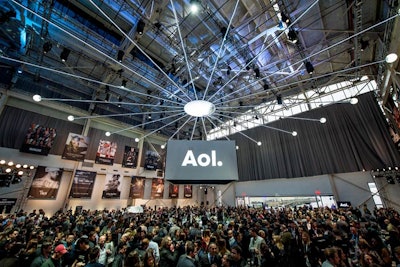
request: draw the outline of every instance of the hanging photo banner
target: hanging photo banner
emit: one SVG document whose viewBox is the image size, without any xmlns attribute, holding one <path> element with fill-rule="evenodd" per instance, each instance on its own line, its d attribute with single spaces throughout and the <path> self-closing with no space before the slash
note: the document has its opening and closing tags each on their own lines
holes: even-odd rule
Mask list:
<svg viewBox="0 0 400 267">
<path fill-rule="evenodd" d="M 144 159 L 142 162 L 142 168 L 143 166 L 145 170 L 152 170 L 156 171 L 158 170 L 161 174 L 164 170 L 165 160 L 165 150 L 160 148 L 162 147 L 161 146 L 157 144 L 153 144 L 149 142 L 145 142 L 143 146 L 144 155 Z"/>
<path fill-rule="evenodd" d="M 235 141 L 200 141 L 178 140 L 169 140 L 167 146 L 167 157 L 165 173 L 165 179 L 175 184 L 221 183 L 227 183 L 238 180 L 238 175 L 236 151 Z"/>
<path fill-rule="evenodd" d="M 100 164 L 113 165 L 114 161 L 115 154 L 117 149 L 117 143 L 109 141 L 101 140 L 100 140 L 97 152 L 96 154 L 95 163 Z"/>
<path fill-rule="evenodd" d="M 121 198 L 120 197 L 121 191 L 121 183 L 122 175 L 118 174 L 107 174 L 106 177 L 106 182 L 105 187 L 103 191 L 102 198 L 117 199 Z"/>
<path fill-rule="evenodd" d="M 144 196 L 144 192 L 146 179 L 145 177 L 137 176 L 133 176 L 131 180 L 131 185 L 130 190 L 129 197 L 134 199 L 139 198 L 143 198 Z"/>
<path fill-rule="evenodd" d="M 184 198 L 192 198 L 192 185 L 184 185 Z"/>
<path fill-rule="evenodd" d="M 179 194 L 179 185 L 170 183 L 169 186 L 169 198 L 178 198 Z"/>
<path fill-rule="evenodd" d="M 73 160 L 80 161 L 84 161 L 87 151 L 89 142 L 89 138 L 88 137 L 73 133 L 69 133 L 64 150 L 62 156 L 63 159 Z"/>
<path fill-rule="evenodd" d="M 56 134 L 56 129 L 42 126 L 38 124 L 32 123 L 29 128 L 27 134 L 25 135 L 25 139 L 20 149 L 21 152 L 44 155 L 48 155 L 50 150 L 53 145 Z"/>
<path fill-rule="evenodd" d="M 158 199 L 163 198 L 164 190 L 164 180 L 160 178 L 153 178 L 152 180 L 152 184 L 151 197 L 154 199 Z"/>
<path fill-rule="evenodd" d="M 139 149 L 134 147 L 126 146 L 125 147 L 123 158 L 122 167 L 129 168 L 136 168 L 137 166 L 138 157 L 139 153 Z"/>
<path fill-rule="evenodd" d="M 70 198 L 89 198 L 90 200 L 93 190 L 96 176 L 96 172 L 84 171 L 80 170 L 76 170 L 72 186 L 70 192 Z"/>
<path fill-rule="evenodd" d="M 44 199 L 56 199 L 62 175 L 63 169 L 58 168 L 56 167 L 52 167 L 38 166 L 34 177 L 32 183 L 28 196 L 29 198 Z"/>
</svg>

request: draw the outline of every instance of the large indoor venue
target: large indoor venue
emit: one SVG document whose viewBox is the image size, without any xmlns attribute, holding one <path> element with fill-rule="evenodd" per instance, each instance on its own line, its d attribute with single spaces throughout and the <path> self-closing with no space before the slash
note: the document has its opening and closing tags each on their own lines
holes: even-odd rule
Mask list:
<svg viewBox="0 0 400 267">
<path fill-rule="evenodd" d="M 247 266 L 400 266 L 400 107 L 400 6 L 398 0 L 60 0 L 0 0 L 0 266 L 62 267 L 103 266 L 115 267 L 152 266 L 242 267 Z"/>
</svg>

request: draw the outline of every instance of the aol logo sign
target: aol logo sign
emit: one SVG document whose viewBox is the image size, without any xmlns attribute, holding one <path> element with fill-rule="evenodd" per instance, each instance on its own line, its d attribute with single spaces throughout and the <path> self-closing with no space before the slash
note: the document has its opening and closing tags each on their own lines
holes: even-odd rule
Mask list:
<svg viewBox="0 0 400 267">
<path fill-rule="evenodd" d="M 211 150 L 211 155 L 204 153 L 201 154 L 196 158 L 192 150 L 188 150 L 181 165 L 182 167 L 191 166 L 195 167 L 199 166 L 203 167 L 212 166 L 214 167 L 219 166 L 219 167 L 223 165 L 223 161 L 217 161 L 216 152 L 215 150 Z"/>
</svg>

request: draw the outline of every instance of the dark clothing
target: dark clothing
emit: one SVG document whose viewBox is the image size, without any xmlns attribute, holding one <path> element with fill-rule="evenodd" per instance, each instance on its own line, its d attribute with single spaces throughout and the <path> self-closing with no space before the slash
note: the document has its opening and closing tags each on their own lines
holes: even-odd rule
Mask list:
<svg viewBox="0 0 400 267">
<path fill-rule="evenodd" d="M 182 255 L 179 259 L 177 264 L 176 267 L 196 267 L 195 259 L 192 258 L 187 255 Z"/>
<path fill-rule="evenodd" d="M 199 262 L 198 266 L 201 267 L 210 267 L 212 264 L 216 264 L 218 266 L 222 265 L 221 264 L 221 257 L 220 257 L 217 255 L 213 256 L 213 257 L 208 254 L 210 253 L 205 253 L 207 254 L 203 254 L 200 258 L 199 256 Z"/>
<path fill-rule="evenodd" d="M 177 262 L 178 256 L 178 251 L 176 250 L 173 252 L 166 248 L 161 248 L 160 253 L 160 257 L 159 266 L 166 267 L 175 267 Z"/>
<path fill-rule="evenodd" d="M 50 258 L 46 260 L 41 266 L 42 267 L 61 267 L 61 260 L 56 260 L 52 258 Z"/>
<path fill-rule="evenodd" d="M 112 262 L 112 267 L 122 267 L 123 265 L 124 259 L 124 255 L 119 253 L 115 256 L 113 263 Z"/>
<path fill-rule="evenodd" d="M 21 260 L 19 258 L 15 257 L 6 257 L 0 260 L 0 266 L 3 267 L 21 267 Z"/>
<path fill-rule="evenodd" d="M 91 262 L 87 264 L 83 267 L 104 267 L 104 265 L 100 263 L 96 262 Z"/>
</svg>

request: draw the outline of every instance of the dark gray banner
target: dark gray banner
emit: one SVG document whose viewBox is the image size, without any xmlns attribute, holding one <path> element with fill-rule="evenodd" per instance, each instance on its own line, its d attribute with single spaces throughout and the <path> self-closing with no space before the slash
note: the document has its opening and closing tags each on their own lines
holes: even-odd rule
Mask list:
<svg viewBox="0 0 400 267">
<path fill-rule="evenodd" d="M 236 149 L 235 142 L 233 141 L 199 141 L 177 140 L 170 140 L 167 145 L 167 152 L 165 178 L 176 183 L 202 183 L 206 182 L 211 183 L 225 183 L 238 180 Z"/>
</svg>

